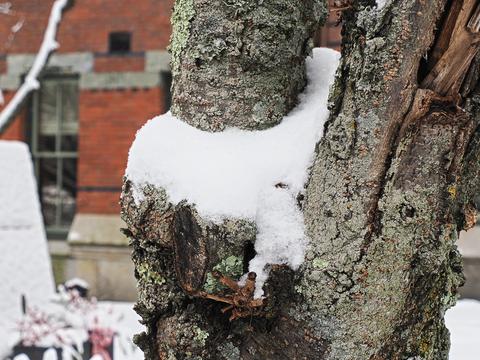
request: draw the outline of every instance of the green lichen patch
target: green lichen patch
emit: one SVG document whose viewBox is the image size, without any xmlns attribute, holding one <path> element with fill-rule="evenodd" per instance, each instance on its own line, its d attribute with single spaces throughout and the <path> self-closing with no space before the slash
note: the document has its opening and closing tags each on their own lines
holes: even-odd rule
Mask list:
<svg viewBox="0 0 480 360">
<path fill-rule="evenodd" d="M 145 263 L 143 264 L 142 264 L 137 267 L 137 271 L 141 278 L 147 282 L 153 283 L 159 285 L 165 284 L 166 280 L 159 273 L 152 269 L 152 268 L 149 264 Z"/>
<path fill-rule="evenodd" d="M 240 277 L 243 273 L 243 260 L 239 257 L 232 255 L 223 260 L 219 263 L 213 267 L 213 270 L 219 272 L 224 275 L 235 279 Z M 215 277 L 213 277 L 212 273 L 208 273 L 206 277 L 206 281 L 204 285 L 204 290 L 210 293 L 215 293 L 226 289 L 226 287 L 220 283 L 218 281 Z"/>
<path fill-rule="evenodd" d="M 193 340 L 201 346 L 205 346 L 207 338 L 208 338 L 209 334 L 209 333 L 201 329 L 197 326 L 195 326 L 192 328 L 195 334 Z"/>
<path fill-rule="evenodd" d="M 171 20 L 172 24 L 172 36 L 171 36 L 169 49 L 172 55 L 171 60 L 172 73 L 174 74 L 179 71 L 182 50 L 186 47 L 190 34 L 190 22 L 195 15 L 194 0 L 176 0 Z"/>
<path fill-rule="evenodd" d="M 324 269 L 328 267 L 329 263 L 329 262 L 320 258 L 315 258 L 312 262 L 312 264 L 315 269 Z"/>
</svg>

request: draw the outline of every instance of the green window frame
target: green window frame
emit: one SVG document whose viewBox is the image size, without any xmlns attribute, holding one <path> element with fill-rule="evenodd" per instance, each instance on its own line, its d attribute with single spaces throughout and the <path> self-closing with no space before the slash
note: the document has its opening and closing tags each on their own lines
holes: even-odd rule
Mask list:
<svg viewBox="0 0 480 360">
<path fill-rule="evenodd" d="M 41 206 L 48 239 L 66 239 L 70 227 L 76 210 L 77 176 L 78 141 L 78 76 L 55 74 L 41 76 L 40 89 L 33 94 L 31 104 L 30 144 L 32 152 L 35 174 L 37 179 Z"/>
</svg>

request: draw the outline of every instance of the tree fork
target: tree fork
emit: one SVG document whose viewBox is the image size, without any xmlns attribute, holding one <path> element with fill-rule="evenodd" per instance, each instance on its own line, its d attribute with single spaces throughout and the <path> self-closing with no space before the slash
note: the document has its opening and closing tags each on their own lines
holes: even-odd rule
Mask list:
<svg viewBox="0 0 480 360">
<path fill-rule="evenodd" d="M 229 314 L 222 314 L 223 303 L 211 300 L 222 298 L 215 294 L 221 284 L 214 275 L 220 268 L 223 275 L 239 279 L 252 256 L 248 250 L 255 241 L 256 228 L 253 222 L 229 218 L 219 225 L 202 218 L 192 205 L 183 202 L 177 205 L 169 203 L 164 190 L 151 187 L 144 189 L 145 199 L 138 207 L 133 200 L 131 185 L 127 180 L 124 185 L 122 200 L 122 214 L 128 226 L 127 232 L 131 240 L 139 293 L 136 309 L 147 326 L 147 332 L 137 337 L 136 341 L 145 352 L 147 359 L 187 358 L 200 359 L 268 358 L 269 354 L 279 359 L 294 355 L 297 350 L 311 357 L 326 350 L 324 341 L 312 341 L 314 337 L 290 332 L 292 324 L 299 324 L 287 314 L 279 316 L 293 291 L 293 272 L 281 266 L 274 266 L 265 292 L 271 295 L 261 318 L 249 318 L 228 322 Z M 246 129 L 262 129 L 275 125 L 297 102 L 297 97 L 306 84 L 305 58 L 310 52 L 312 35 L 326 15 L 326 3 L 322 0 L 309 0 L 294 4 L 290 1 L 264 1 L 258 4 L 250 1 L 233 1 L 177 0 L 174 10 L 172 44 L 173 99 L 172 112 L 184 121 L 202 130 L 217 131 L 230 127 Z M 205 285 L 214 293 L 202 297 Z M 287 345 L 293 342 L 297 343 L 297 349 Z"/>
<path fill-rule="evenodd" d="M 275 266 L 266 285 L 268 301 L 264 317 L 228 321 L 228 316 L 220 312 L 224 304 L 192 296 L 204 285 L 216 287 L 212 273 L 217 270 L 234 279 L 249 259 L 246 249 L 255 241 L 255 223 L 229 219 L 219 226 L 201 218 L 192 205 L 169 203 L 164 189 L 144 188 L 145 199 L 136 206 L 128 180 L 125 184 L 122 199 L 122 214 L 129 228 L 139 292 L 137 308 L 148 330 L 136 339 L 150 359 L 322 359 L 326 360 L 405 359 L 439 360 L 448 358 L 448 333 L 443 322 L 444 311 L 455 302 L 456 289 L 462 281 L 461 262 L 454 241 L 472 211 L 474 191 L 479 191 L 480 101 L 476 31 L 477 4 L 466 0 L 459 7 L 455 1 L 392 0 L 380 11 L 369 0 L 354 2 L 343 14 L 345 22 L 342 58 L 331 96 L 332 109 L 323 138 L 317 148 L 302 207 L 310 243 L 305 262 L 297 273 L 283 266 Z M 305 39 L 314 18 L 303 18 L 319 4 L 307 1 L 292 6 L 284 2 L 265 1 L 260 5 L 238 0 L 215 2 L 210 7 L 205 0 L 178 0 L 173 21 L 172 51 L 174 79 L 173 113 L 202 130 L 217 131 L 232 126 L 248 129 L 272 127 L 290 109 L 305 80 L 299 54 L 305 54 Z M 292 46 L 285 57 L 272 48 L 271 34 L 275 29 L 281 49 Z M 463 36 L 471 46 L 465 49 L 455 40 L 466 28 L 473 35 Z M 299 31 L 292 37 L 284 37 L 290 27 Z M 264 46 L 272 56 L 256 53 Z M 427 62 L 423 58 L 428 52 L 432 54 Z M 287 39 L 297 39 L 296 47 Z M 285 15 L 279 9 L 293 10 Z M 290 75 L 285 69 L 293 65 Z"/>
</svg>

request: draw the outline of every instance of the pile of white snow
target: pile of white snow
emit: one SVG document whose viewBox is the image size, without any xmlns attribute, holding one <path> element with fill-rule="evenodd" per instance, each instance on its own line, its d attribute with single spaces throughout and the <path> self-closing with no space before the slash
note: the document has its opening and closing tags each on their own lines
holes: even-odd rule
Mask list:
<svg viewBox="0 0 480 360">
<path fill-rule="evenodd" d="M 450 336 L 451 344 L 449 356 L 449 360 L 476 360 L 479 358 L 480 350 L 480 345 L 479 341 L 480 335 L 480 301 L 468 299 L 464 299 L 457 302 L 455 306 L 447 311 L 445 315 L 445 319 L 446 325 L 450 332 Z"/>
<path fill-rule="evenodd" d="M 314 49 L 314 59 L 307 59 L 307 67 L 309 83 L 304 93 L 300 95 L 300 104 L 286 116 L 278 126 L 262 131 L 247 131 L 231 128 L 222 132 L 212 133 L 199 130 L 187 124 L 168 113 L 157 117 L 147 122 L 138 132 L 129 154 L 126 176 L 136 187 L 140 194 L 143 185 L 149 184 L 166 189 L 171 202 L 176 204 L 185 199 L 195 204 L 198 211 L 204 216 L 215 219 L 230 217 L 255 219 L 258 207 L 260 192 L 281 182 L 288 185 L 292 193 L 300 193 L 307 178 L 307 169 L 311 163 L 315 145 L 322 136 L 324 122 L 328 116 L 327 101 L 329 87 L 332 82 L 339 55 L 335 50 L 323 49 Z"/>
<path fill-rule="evenodd" d="M 299 98 L 299 105 L 288 114 L 279 125 L 263 131 L 248 131 L 231 128 L 221 132 L 213 133 L 202 131 L 185 123 L 168 113 L 150 120 L 140 129 L 130 150 L 126 176 L 132 182 L 137 203 L 143 199 L 142 188 L 148 184 L 165 189 L 170 201 L 175 205 L 184 199 L 195 205 L 200 214 L 206 218 L 219 222 L 226 217 L 249 219 L 257 222 L 258 236 L 255 246 L 257 257 L 252 261 L 250 270 L 257 272 L 259 284 L 268 275 L 262 271 L 266 263 L 286 264 L 296 269 L 303 261 L 306 244 L 303 228 L 303 219 L 297 208 L 295 197 L 303 190 L 313 158 L 315 146 L 323 134 L 323 126 L 328 116 L 327 103 L 329 88 L 333 80 L 339 57 L 338 51 L 322 48 L 313 50 L 313 58 L 307 59 L 308 86 Z M 257 286 L 257 296 L 261 296 L 261 286 Z"/>
<path fill-rule="evenodd" d="M 21 296 L 25 295 L 28 305 L 37 304 L 48 300 L 54 293 L 54 284 L 47 244 L 32 164 L 28 147 L 24 143 L 13 141 L 0 141 L 0 252 L 2 256 L 0 263 L 0 336 L 0 358 L 9 350 L 5 340 L 21 315 Z"/>
<path fill-rule="evenodd" d="M 378 0 L 376 1 L 377 5 L 377 9 L 379 10 L 383 9 L 383 8 L 386 4 L 388 0 Z"/>
<path fill-rule="evenodd" d="M 303 262 L 306 248 L 308 243 L 304 230 L 303 216 L 297 205 L 295 196 L 286 189 L 271 187 L 260 194 L 259 207 L 257 211 L 256 222 L 258 231 L 255 242 L 255 250 L 257 254 L 249 263 L 249 270 L 257 273 L 255 293 L 256 298 L 263 296 L 263 285 L 268 278 L 268 269 L 264 268 L 269 264 L 287 264 L 293 269 L 297 269 Z M 245 276 L 242 280 L 246 280 Z"/>
</svg>

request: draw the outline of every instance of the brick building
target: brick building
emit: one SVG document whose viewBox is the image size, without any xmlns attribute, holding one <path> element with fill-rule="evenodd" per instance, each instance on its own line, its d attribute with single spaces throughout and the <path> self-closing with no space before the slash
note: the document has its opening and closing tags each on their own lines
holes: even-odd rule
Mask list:
<svg viewBox="0 0 480 360">
<path fill-rule="evenodd" d="M 118 202 L 128 151 L 136 131 L 148 119 L 167 110 L 169 106 L 169 93 L 171 78 L 169 70 L 169 56 L 166 50 L 170 35 L 170 15 L 174 0 L 77 0 L 74 7 L 65 14 L 58 33 L 59 50 L 52 56 L 41 78 L 41 88 L 30 97 L 19 115 L 1 138 L 21 140 L 29 143 L 34 162 L 45 223 L 57 281 L 76 276 L 84 278 L 91 283 L 93 294 L 102 298 L 130 300 L 135 298 L 135 287 L 126 239 L 118 232 L 121 225 Z M 7 102 L 12 97 L 32 63 L 40 45 L 53 0 L 11 0 L 12 14 L 0 14 L 0 46 L 0 86 Z M 339 48 L 339 29 L 334 27 L 336 16 L 331 15 L 328 26 L 319 33 L 318 44 Z"/>
</svg>

